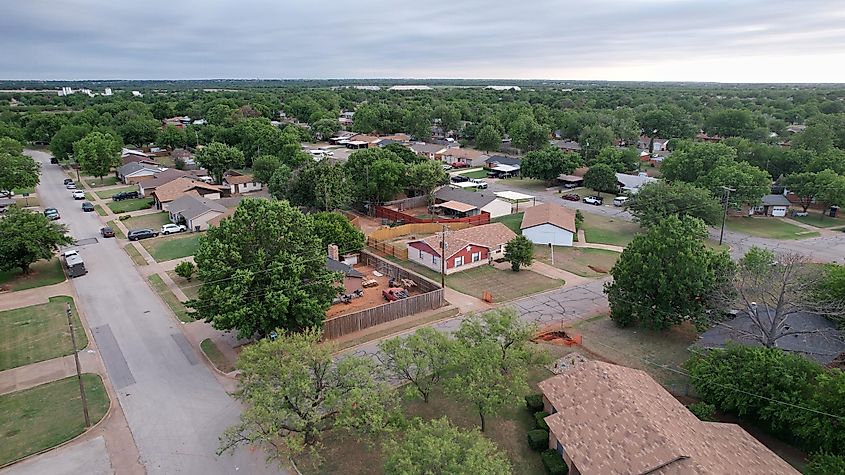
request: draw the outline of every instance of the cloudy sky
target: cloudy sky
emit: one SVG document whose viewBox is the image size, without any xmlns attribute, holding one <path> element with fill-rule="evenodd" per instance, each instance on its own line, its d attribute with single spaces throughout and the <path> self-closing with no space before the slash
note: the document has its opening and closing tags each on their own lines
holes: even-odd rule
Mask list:
<svg viewBox="0 0 845 475">
<path fill-rule="evenodd" d="M 409 2 L 401 0 L 141 0 L 0 0 L 0 79 L 190 79 L 213 78 L 513 78 L 752 82 L 845 82 L 845 0 L 430 0 Z"/>
</svg>

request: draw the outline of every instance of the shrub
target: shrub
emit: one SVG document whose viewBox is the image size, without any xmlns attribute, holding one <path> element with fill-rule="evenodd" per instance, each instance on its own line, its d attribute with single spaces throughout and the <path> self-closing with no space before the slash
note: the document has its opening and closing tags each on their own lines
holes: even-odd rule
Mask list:
<svg viewBox="0 0 845 475">
<path fill-rule="evenodd" d="M 174 168 L 178 170 L 184 170 L 186 164 L 184 159 L 180 157 L 178 157 L 174 159 Z"/>
<path fill-rule="evenodd" d="M 542 452 L 541 456 L 544 467 L 549 475 L 568 475 L 568 467 L 560 455 L 554 450 L 550 449 Z"/>
<path fill-rule="evenodd" d="M 544 410 L 543 397 L 541 394 L 532 394 L 525 397 L 525 402 L 527 408 L 532 414 Z"/>
<path fill-rule="evenodd" d="M 845 473 L 845 457 L 822 452 L 814 454 L 811 456 L 804 472 L 805 475 L 836 475 Z"/>
<path fill-rule="evenodd" d="M 549 445 L 549 431 L 540 429 L 535 429 L 527 432 L 527 436 L 528 444 L 530 448 L 536 451 L 542 451 L 548 449 Z"/>
<path fill-rule="evenodd" d="M 548 424 L 543 420 L 550 415 L 544 411 L 539 411 L 534 413 L 534 417 L 536 425 L 538 429 L 549 430 Z"/>
<path fill-rule="evenodd" d="M 175 267 L 175 271 L 177 275 L 184 278 L 189 281 L 191 280 L 192 276 L 196 270 L 196 266 L 192 262 L 188 261 L 181 262 Z"/>
<path fill-rule="evenodd" d="M 118 217 L 119 220 L 122 221 L 129 219 L 133 216 L 129 215 L 125 215 L 125 214 Z"/>
<path fill-rule="evenodd" d="M 697 402 L 687 406 L 688 410 L 693 413 L 696 417 L 702 421 L 714 421 L 715 406 L 704 402 Z"/>
</svg>

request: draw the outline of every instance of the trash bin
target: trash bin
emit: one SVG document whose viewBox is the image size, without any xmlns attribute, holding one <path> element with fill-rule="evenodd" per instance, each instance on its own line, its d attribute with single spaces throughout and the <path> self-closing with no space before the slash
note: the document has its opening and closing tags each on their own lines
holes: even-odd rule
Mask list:
<svg viewBox="0 0 845 475">
<path fill-rule="evenodd" d="M 829 216 L 832 217 L 836 217 L 839 210 L 839 206 L 831 206 L 829 210 Z"/>
</svg>

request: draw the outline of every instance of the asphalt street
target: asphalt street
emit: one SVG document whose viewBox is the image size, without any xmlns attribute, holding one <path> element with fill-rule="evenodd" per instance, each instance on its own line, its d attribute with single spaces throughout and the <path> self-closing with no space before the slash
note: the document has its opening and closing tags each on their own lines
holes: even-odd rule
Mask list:
<svg viewBox="0 0 845 475">
<path fill-rule="evenodd" d="M 89 272 L 84 276 L 73 279 L 79 302 L 101 352 L 110 379 L 115 389 L 147 472 L 167 474 L 179 473 L 204 475 L 241 473 L 254 474 L 279 472 L 267 466 L 261 454 L 243 448 L 232 455 L 217 456 L 218 438 L 226 427 L 238 422 L 240 407 L 225 391 L 205 365 L 199 363 L 198 350 L 187 345 L 178 322 L 148 285 L 115 239 L 99 238 L 100 222 L 96 213 L 82 213 L 80 201 L 74 201 L 62 183 L 65 176 L 59 166 L 49 164 L 49 154 L 37 151 L 26 151 L 42 163 L 42 179 L 37 191 L 43 207 L 57 207 L 73 238 L 90 244 L 77 246 Z"/>
</svg>

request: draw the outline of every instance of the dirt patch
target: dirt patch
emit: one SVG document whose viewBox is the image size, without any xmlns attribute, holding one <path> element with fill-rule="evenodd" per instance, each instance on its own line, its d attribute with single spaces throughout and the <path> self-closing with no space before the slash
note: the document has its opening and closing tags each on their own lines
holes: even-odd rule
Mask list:
<svg viewBox="0 0 845 475">
<path fill-rule="evenodd" d="M 581 340 L 581 336 L 573 333 L 568 333 L 562 330 L 553 330 L 551 331 L 543 332 L 536 336 L 533 341 L 569 346 L 580 344 Z"/>
<path fill-rule="evenodd" d="M 382 292 L 390 287 L 389 284 L 390 278 L 385 275 L 378 276 L 374 274 L 375 268 L 361 264 L 354 265 L 354 269 L 362 273 L 365 281 L 371 279 L 376 281 L 377 285 L 371 287 L 363 288 L 364 296 L 352 299 L 348 304 L 342 303 L 338 303 L 331 306 L 326 313 L 326 317 L 329 318 L 356 312 L 388 303 L 384 297 Z M 402 287 L 406 289 L 411 296 L 422 294 L 418 287 Z"/>
</svg>

